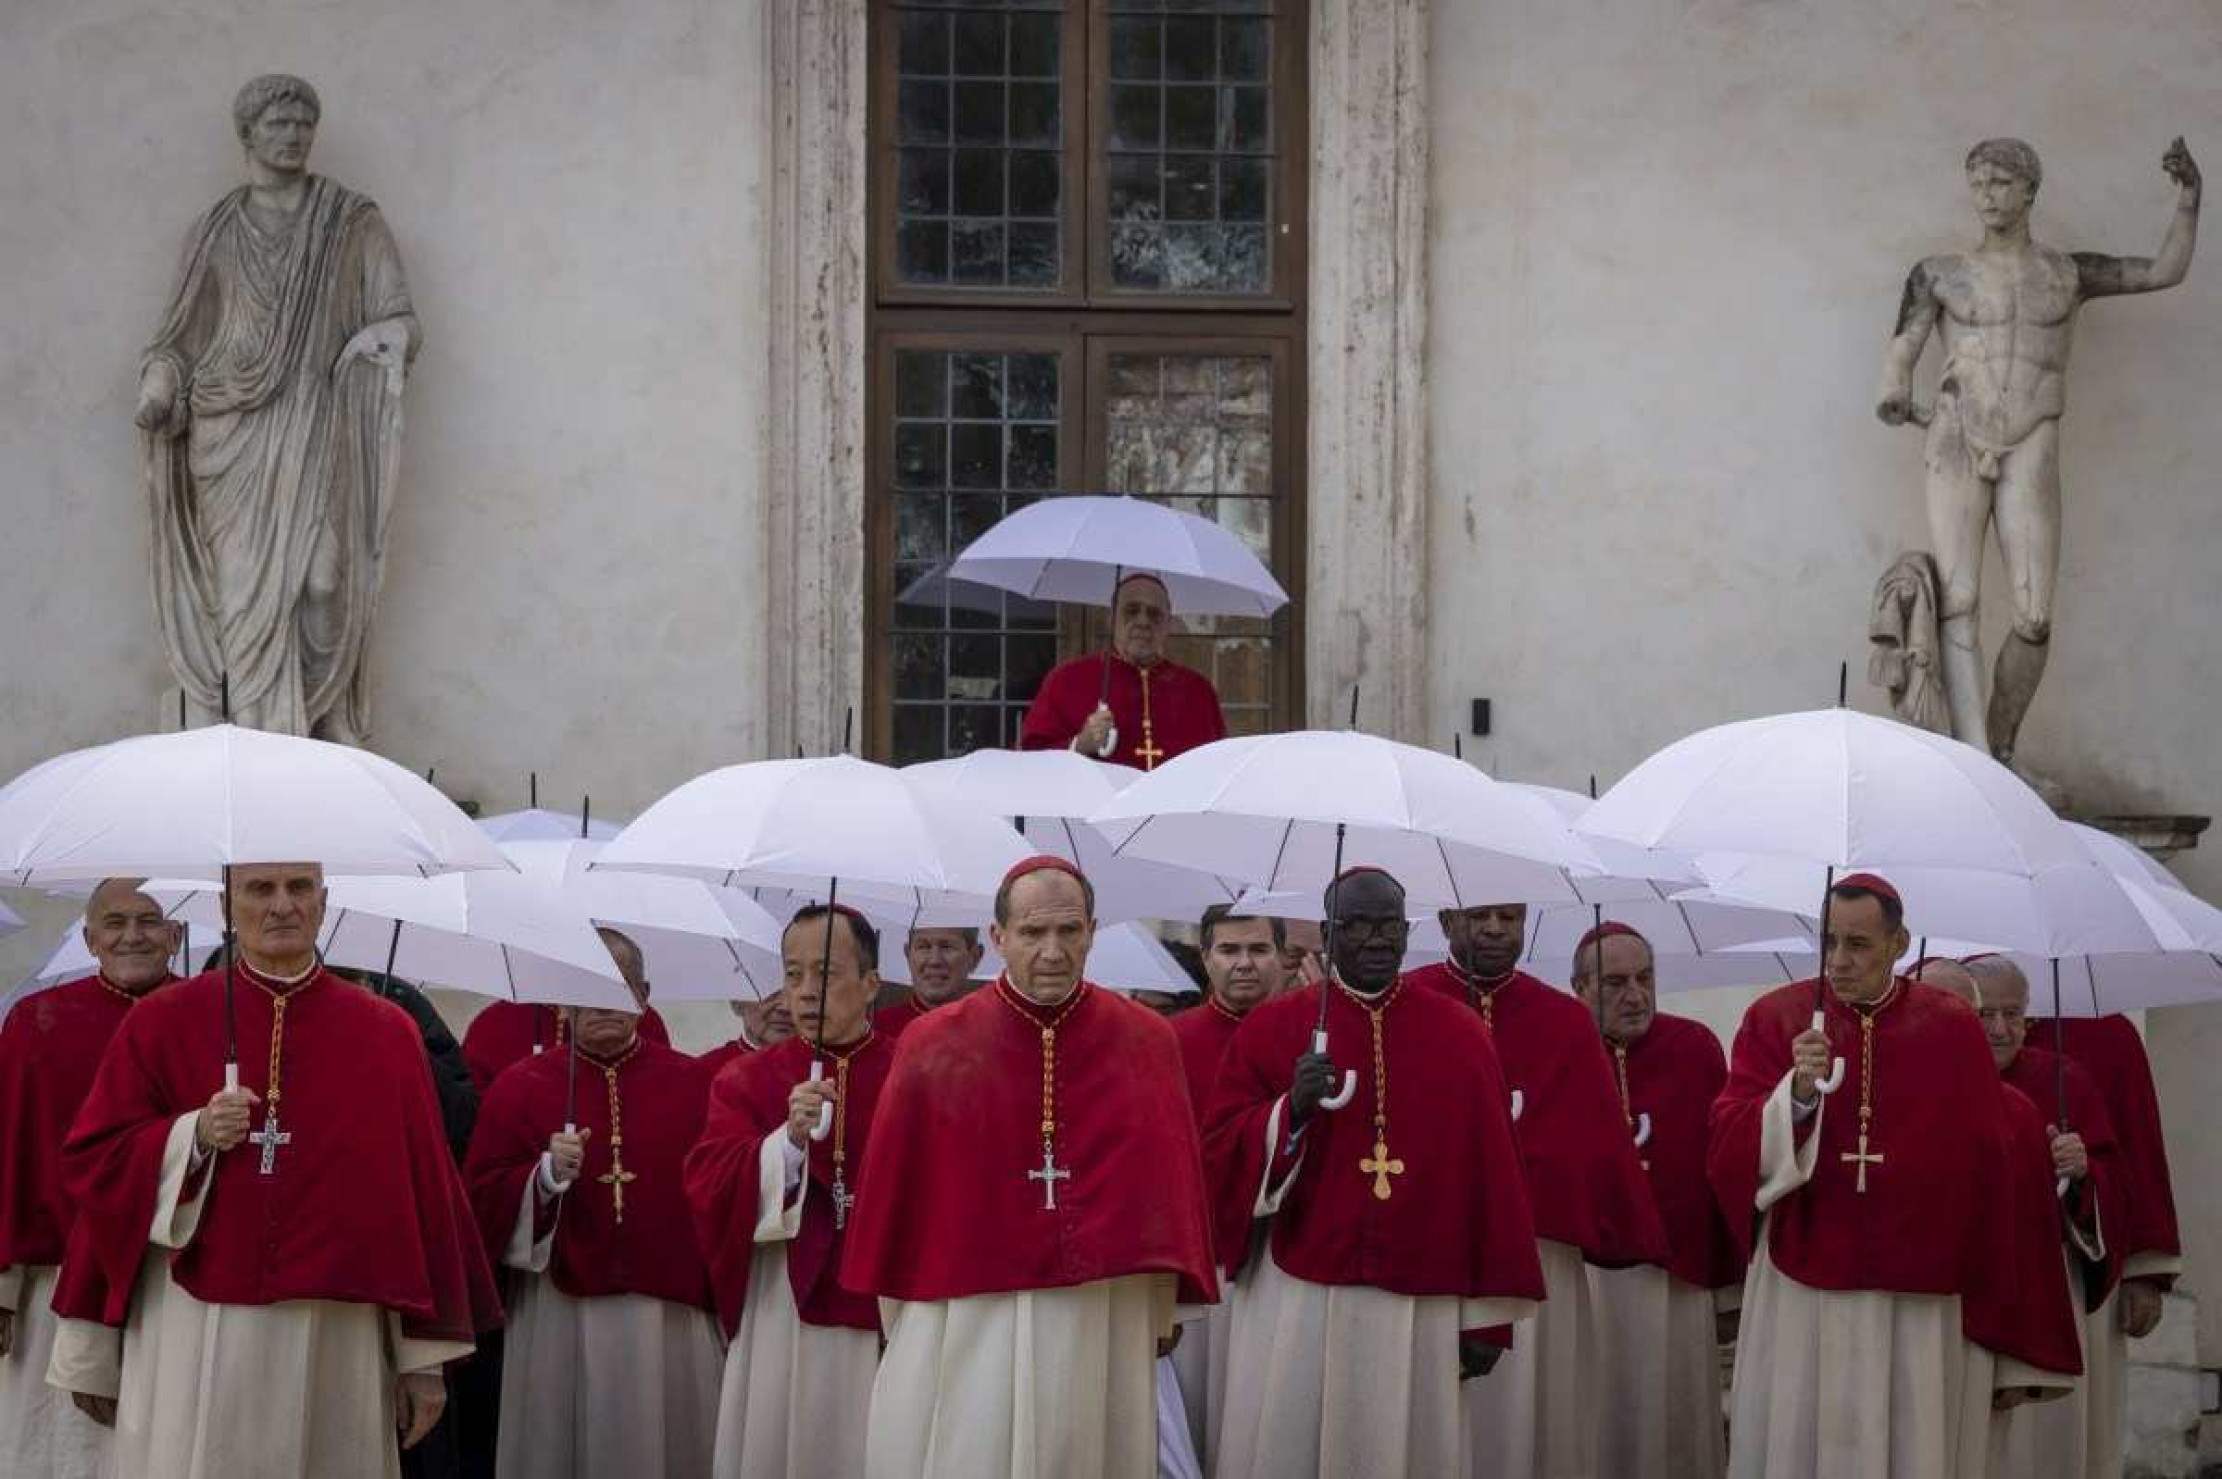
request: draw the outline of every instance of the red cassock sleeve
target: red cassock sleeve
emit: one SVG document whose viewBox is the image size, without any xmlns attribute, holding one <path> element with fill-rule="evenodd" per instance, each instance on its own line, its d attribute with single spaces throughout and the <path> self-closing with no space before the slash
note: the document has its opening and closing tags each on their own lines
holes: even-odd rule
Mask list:
<svg viewBox="0 0 2222 1479">
<path fill-rule="evenodd" d="M 1068 748 L 1101 700 L 1110 706 L 1118 732 L 1117 746 L 1109 759 L 1135 768 L 1149 769 L 1189 750 L 1225 737 L 1226 725 L 1216 690 L 1204 675 L 1167 659 L 1150 667 L 1147 678 L 1150 739 L 1157 753 L 1153 758 L 1141 755 L 1145 680 L 1140 669 L 1122 659 L 1102 652 L 1085 654 L 1058 665 L 1043 680 L 1021 728 L 1020 749 Z M 1104 664 L 1111 664 L 1106 694 Z"/>
<path fill-rule="evenodd" d="M 1545 1290 L 1505 1088 L 1486 1029 L 1463 1006 L 1405 983 L 1382 1013 L 1390 1196 L 1376 1195 L 1376 1174 L 1360 1163 L 1373 1159 L 1378 1086 L 1371 1068 L 1371 1029 L 1366 1012 L 1338 989 L 1329 1002 L 1330 1054 L 1358 1071 L 1358 1094 L 1341 1110 L 1316 1112 L 1301 1132 L 1297 1158 L 1288 1152 L 1285 1114 L 1273 1157 L 1276 1184 L 1294 1166 L 1296 1176 L 1272 1221 L 1267 1247 L 1279 1268 L 1300 1279 L 1326 1285 L 1366 1285 L 1410 1296 L 1543 1299 Z M 1314 986 L 1262 1003 L 1237 1028 L 1220 1070 L 1207 1118 L 1216 1233 L 1225 1265 L 1235 1267 L 1250 1246 L 1254 1210 L 1267 1168 L 1265 1130 L 1315 1026 L 1321 987 Z"/>
<path fill-rule="evenodd" d="M 2125 1218 L 2120 1149 L 2103 1097 L 2095 1081 L 2081 1065 L 2034 1046 L 2024 1046 L 2004 1073 L 2004 1081 L 2027 1099 L 2038 1116 L 2040 1133 L 2063 1125 L 2059 1095 L 2063 1083 L 2067 1094 L 2065 1128 L 2072 1129 L 2085 1143 L 2090 1172 L 2058 1209 L 2062 1218 L 2083 1229 L 2097 1228 L 2104 1256 L 2094 1262 L 2078 1252 L 2075 1261 L 2082 1277 L 2079 1292 L 2087 1308 L 2095 1310 L 2112 1292 L 2120 1278 L 2124 1256 L 2118 1246 L 2119 1230 Z M 2050 1161 L 2050 1134 L 2041 1134 L 2047 1165 Z"/>
<path fill-rule="evenodd" d="M 2003 1272 L 1994 1282 L 1996 1298 L 1963 1297 L 1963 1334 L 1988 1350 L 2010 1354 L 2042 1370 L 2070 1376 L 2082 1374 L 2081 1338 L 2063 1256 L 2049 1140 L 2037 1107 L 2010 1085 L 2000 1086 L 2008 1127 L 2007 1197 L 1992 1214 L 1987 1263 Z"/>
<path fill-rule="evenodd" d="M 1028 1175 L 1043 1163 L 1041 1025 L 1006 997 L 1012 989 L 1000 982 L 932 1012 L 902 1035 L 865 1155 L 862 1196 L 851 1217 L 840 1281 L 856 1293 L 910 1301 L 937 1301 L 990 1293 L 1065 1287 L 1158 1271 L 1179 1276 L 1183 1303 L 1209 1303 L 1217 1297 L 1199 1144 L 1175 1037 L 1162 1019 L 1120 996 L 1085 983 L 1057 1031 L 1055 1208 L 1045 1206 L 1044 1182 Z"/>
<path fill-rule="evenodd" d="M 61 1151 L 67 1131 L 90 1089 L 101 1055 L 132 1002 L 94 977 L 41 991 L 18 1002 L 0 1027 L 0 1195 L 0 1268 L 59 1264 L 75 1209 L 62 1184 Z"/>
<path fill-rule="evenodd" d="M 1524 1108 L 1516 1127 L 1538 1237 L 1579 1248 L 1587 1262 L 1607 1267 L 1665 1263 L 1668 1243 L 1646 1176 L 1629 1134 L 1612 1069 L 1594 1018 L 1578 999 L 1522 972 L 1494 993 L 1489 1032 L 1509 1090 L 1521 1090 Z M 1411 972 L 1408 981 L 1454 1001 L 1465 1001 L 1465 987 L 1446 964 Z"/>
<path fill-rule="evenodd" d="M 2095 1019 L 2068 1019 L 2059 1025 L 2067 1054 L 2090 1070 L 2105 1101 L 2119 1149 L 2118 1162 L 2123 1203 L 2119 1228 L 2109 1234 L 2109 1243 L 2126 1260 L 2142 1255 L 2180 1257 L 2182 1248 L 2159 1103 L 2143 1039 L 2128 1018 L 2117 1014 Z M 2030 1041 L 2051 1049 L 2054 1045 L 2053 1023 L 2048 1020 L 2031 1022 Z M 2170 1275 L 2158 1278 L 2164 1285 L 2175 1282 Z"/>
<path fill-rule="evenodd" d="M 1727 1077 L 1727 1061 L 1717 1037 L 1700 1022 L 1661 1013 L 1627 1053 L 1630 1112 L 1650 1115 L 1651 1134 L 1640 1152 L 1669 1243 L 1668 1271 L 1695 1287 L 1716 1289 L 1741 1284 L 1746 1264 L 1705 1174 L 1710 1109 Z"/>
<path fill-rule="evenodd" d="M 408 1335 L 461 1341 L 500 1322 L 499 1304 L 460 1176 L 446 1146 L 438 1105 L 417 1026 L 401 1009 L 328 972 L 290 994 L 284 1039 L 282 1128 L 292 1136 L 268 1177 L 259 1173 L 259 1157 L 246 1146 L 213 1158 L 199 1229 L 171 1264 L 175 1281 L 203 1303 L 260 1305 L 305 1298 L 374 1304 L 399 1312 Z M 118 1030 L 64 1148 L 64 1175 L 92 1229 L 101 1274 L 96 1291 L 73 1279 L 73 1298 L 99 1301 L 62 1312 L 122 1324 L 146 1247 L 165 1140 L 176 1117 L 200 1109 L 224 1082 L 223 975 L 212 972 L 166 989 L 134 1007 Z M 269 994 L 243 981 L 235 994 L 242 1085 L 267 1103 L 273 1012 Z"/>
<path fill-rule="evenodd" d="M 808 1077 L 813 1053 L 798 1037 L 734 1060 L 712 1083 L 707 1124 L 686 1162 L 686 1186 L 698 1238 L 715 1286 L 719 1318 L 729 1338 L 738 1332 L 755 1252 L 754 1231 L 762 1216 L 759 1160 L 766 1137 L 785 1133 L 790 1093 Z M 831 1135 L 810 1145 L 805 1166 L 812 1183 L 797 1236 L 785 1243 L 788 1277 L 798 1314 L 806 1324 L 878 1331 L 877 1301 L 843 1288 L 837 1278 L 848 1230 L 837 1226 L 832 1203 L 835 1143 Z M 847 1078 L 847 1102 L 841 1123 L 844 1187 L 860 1207 L 865 1197 L 864 1155 L 894 1054 L 893 1045 L 875 1031 L 873 1038 L 851 1056 Z"/>
<path fill-rule="evenodd" d="M 683 1159 L 703 1128 L 707 1076 L 696 1059 L 644 1039 L 619 1069 L 618 1089 L 626 1179 L 622 1218 L 613 1195 L 613 1134 L 607 1077 L 595 1061 L 581 1057 L 572 1109 L 587 1137 L 580 1175 L 565 1194 L 536 1209 L 535 1236 L 554 1230 L 548 1272 L 557 1289 L 577 1299 L 635 1294 L 708 1310 L 713 1308 L 709 1275 L 697 1246 L 683 1183 Z M 500 1075 L 481 1109 L 466 1168 L 479 1233 L 489 1257 L 498 1260 L 513 1235 L 526 1186 L 551 1138 L 565 1124 L 567 1054 L 548 1053 L 520 1062 Z"/>
</svg>

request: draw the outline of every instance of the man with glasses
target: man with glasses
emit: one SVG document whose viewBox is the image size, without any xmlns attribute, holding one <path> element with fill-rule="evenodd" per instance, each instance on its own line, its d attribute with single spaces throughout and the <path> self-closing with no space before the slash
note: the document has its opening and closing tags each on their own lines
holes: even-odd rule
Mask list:
<svg viewBox="0 0 2222 1479">
<path fill-rule="evenodd" d="M 1530 1318 L 1545 1290 L 1503 1083 L 1486 1029 L 1462 1006 L 1399 978 L 1408 932 L 1403 888 L 1386 872 L 1362 867 L 1329 885 L 1332 979 L 1267 1000 L 1250 1011 L 1227 1047 L 1207 1113 L 1207 1156 L 1218 1258 L 1242 1286 L 1231 1317 L 1224 1412 L 1215 1471 L 1223 1479 L 1364 1474 L 1379 1479 L 1461 1474 L 1469 1465 L 1459 1390 L 1488 1384 L 1502 1347 L 1481 1332 Z M 1328 1053 L 1311 1050 L 1325 993 Z M 1347 1068 L 1354 1090 L 1337 1108 L 1328 1105 Z"/>
</svg>

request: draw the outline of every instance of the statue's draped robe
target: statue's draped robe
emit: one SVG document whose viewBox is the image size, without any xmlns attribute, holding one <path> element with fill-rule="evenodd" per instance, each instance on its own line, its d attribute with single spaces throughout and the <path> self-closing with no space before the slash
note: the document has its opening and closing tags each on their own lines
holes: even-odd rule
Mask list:
<svg viewBox="0 0 2222 1479">
<path fill-rule="evenodd" d="M 289 228 L 268 232 L 249 214 L 246 186 L 230 193 L 197 222 L 188 236 L 180 280 L 144 363 L 167 362 L 175 372 L 180 403 L 171 423 L 142 437 L 142 466 L 153 521 L 152 578 L 158 621 L 170 663 L 193 704 L 217 713 L 228 677 L 230 713 L 245 723 L 282 732 L 359 739 L 369 731 L 362 654 L 380 580 L 402 436 L 401 372 L 358 359 L 335 376 L 335 362 L 354 334 L 370 324 L 413 314 L 397 248 L 373 201 L 315 175 Z"/>
</svg>

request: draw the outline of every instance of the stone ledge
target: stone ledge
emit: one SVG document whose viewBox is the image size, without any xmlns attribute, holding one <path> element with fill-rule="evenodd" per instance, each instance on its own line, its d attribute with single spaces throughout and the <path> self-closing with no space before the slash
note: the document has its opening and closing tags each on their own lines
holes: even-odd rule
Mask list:
<svg viewBox="0 0 2222 1479">
<path fill-rule="evenodd" d="M 2186 814 L 2152 814 L 2148 815 L 2094 815 L 2069 818 L 2114 835 L 2163 860 L 2176 853 L 2196 848 L 2199 838 L 2211 823 L 2211 817 Z"/>
</svg>

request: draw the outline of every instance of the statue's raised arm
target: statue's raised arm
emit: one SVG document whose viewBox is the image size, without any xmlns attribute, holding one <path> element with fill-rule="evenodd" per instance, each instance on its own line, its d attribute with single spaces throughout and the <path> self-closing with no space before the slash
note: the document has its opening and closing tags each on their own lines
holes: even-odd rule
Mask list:
<svg viewBox="0 0 2222 1479">
<path fill-rule="evenodd" d="M 2182 136 L 2173 141 L 2162 157 L 2162 169 L 2178 185 L 2178 197 L 2159 251 L 2152 258 L 2120 257 L 2081 252 L 2074 254 L 2083 298 L 2090 298 L 2157 291 L 2176 286 L 2185 279 L 2194 252 L 2202 190 L 2202 175 Z"/>
</svg>

